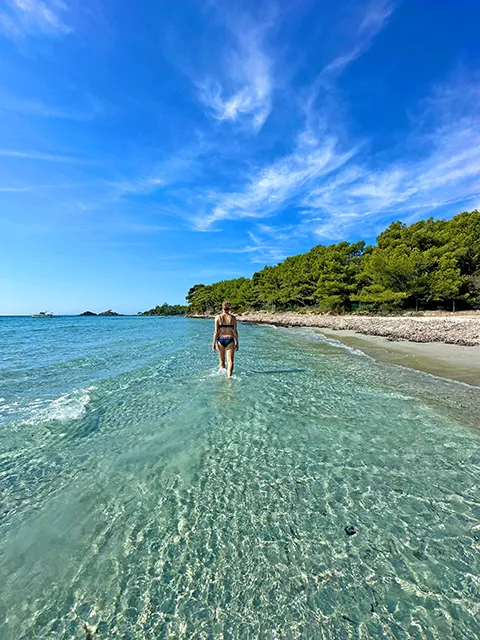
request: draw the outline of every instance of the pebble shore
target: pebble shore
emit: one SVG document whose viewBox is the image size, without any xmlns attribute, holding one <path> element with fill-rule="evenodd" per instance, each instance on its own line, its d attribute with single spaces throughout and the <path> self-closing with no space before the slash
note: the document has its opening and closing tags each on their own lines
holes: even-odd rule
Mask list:
<svg viewBox="0 0 480 640">
<path fill-rule="evenodd" d="M 435 342 L 468 346 L 480 345 L 480 313 L 466 315 L 454 314 L 438 316 L 390 316 L 341 316 L 310 314 L 302 314 L 289 312 L 283 313 L 254 312 L 238 315 L 237 319 L 241 321 L 284 326 L 299 326 L 325 328 L 336 330 L 351 330 L 362 334 L 380 336 L 393 340 L 405 340 L 424 343 Z"/>
<path fill-rule="evenodd" d="M 480 312 L 465 312 L 436 314 L 426 313 L 422 315 L 408 316 L 377 316 L 343 315 L 339 316 L 310 313 L 276 312 L 257 311 L 240 314 L 236 315 L 238 322 L 248 322 L 281 326 L 315 327 L 336 330 L 349 330 L 366 335 L 381 336 L 391 340 L 404 340 L 422 343 L 438 342 L 442 343 L 469 346 L 480 345 Z"/>
</svg>

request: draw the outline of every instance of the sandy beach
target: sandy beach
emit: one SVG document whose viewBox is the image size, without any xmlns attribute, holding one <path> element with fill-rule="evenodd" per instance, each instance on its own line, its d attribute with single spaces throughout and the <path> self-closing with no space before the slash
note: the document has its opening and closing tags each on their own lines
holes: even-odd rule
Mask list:
<svg viewBox="0 0 480 640">
<path fill-rule="evenodd" d="M 351 347 L 358 349 L 380 361 L 420 370 L 438 376 L 463 382 L 475 386 L 480 386 L 480 346 L 466 346 L 455 344 L 447 344 L 435 342 L 425 343 L 412 342 L 407 340 L 397 341 L 377 336 L 366 335 L 349 330 L 339 330 L 319 329 L 318 331 L 326 336 L 337 340 Z"/>
</svg>

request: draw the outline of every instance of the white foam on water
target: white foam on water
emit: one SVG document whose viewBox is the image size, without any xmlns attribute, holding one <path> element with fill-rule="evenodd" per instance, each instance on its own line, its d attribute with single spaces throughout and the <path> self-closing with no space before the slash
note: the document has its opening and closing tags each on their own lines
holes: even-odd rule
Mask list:
<svg viewBox="0 0 480 640">
<path fill-rule="evenodd" d="M 342 349 L 359 356 L 374 360 L 373 358 L 359 349 L 354 348 L 344 343 L 333 338 L 329 338 L 324 334 L 317 330 L 317 327 L 275 327 L 290 332 L 294 330 L 296 334 L 301 334 L 314 340 L 318 340 L 333 347 Z"/>
<path fill-rule="evenodd" d="M 52 401 L 42 408 L 38 408 L 38 402 L 34 402 L 30 412 L 31 416 L 26 420 L 22 420 L 23 423 L 32 424 L 54 421 L 58 421 L 62 422 L 67 421 L 76 420 L 84 416 L 86 412 L 86 408 L 91 398 L 91 392 L 97 388 L 95 386 L 91 386 L 85 389 L 80 389 L 67 393 Z"/>
<path fill-rule="evenodd" d="M 455 379 L 437 375 L 418 369 L 395 363 L 390 363 L 390 367 L 391 366 L 410 371 L 414 373 L 423 375 L 433 379 L 458 385 L 473 389 L 479 390 L 480 386 L 471 384 Z"/>
<path fill-rule="evenodd" d="M 342 349 L 347 351 L 355 355 L 367 358 L 371 360 L 376 360 L 361 350 L 350 346 L 340 341 L 333 338 L 328 337 L 324 334 L 320 332 L 313 331 L 312 329 L 307 329 L 305 333 L 333 347 Z"/>
<path fill-rule="evenodd" d="M 234 374 L 230 377 L 227 376 L 227 368 L 223 369 L 215 368 L 214 370 L 209 373 L 206 373 L 205 376 L 201 376 L 200 379 L 204 381 L 208 378 L 217 378 L 222 377 L 226 379 L 239 379 L 240 376 L 238 376 Z"/>
<path fill-rule="evenodd" d="M 215 369 L 215 370 L 208 374 L 208 377 L 216 377 L 220 376 L 225 375 L 227 370 L 226 369 L 216 368 Z"/>
<path fill-rule="evenodd" d="M 7 414 L 16 411 L 19 404 L 16 400 L 10 404 L 2 404 L 0 407 L 0 415 L 1 413 L 5 413 Z M 5 398 L 1 400 L 5 401 Z"/>
</svg>

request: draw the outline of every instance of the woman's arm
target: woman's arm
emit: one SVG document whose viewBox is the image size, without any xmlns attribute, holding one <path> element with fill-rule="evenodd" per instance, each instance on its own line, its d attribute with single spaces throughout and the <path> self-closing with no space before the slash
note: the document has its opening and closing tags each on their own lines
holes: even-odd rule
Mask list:
<svg viewBox="0 0 480 640">
<path fill-rule="evenodd" d="M 219 316 L 215 317 L 214 334 L 213 333 L 212 351 L 216 351 L 217 349 L 218 326 L 218 317 Z"/>
<path fill-rule="evenodd" d="M 234 330 L 235 346 L 235 350 L 238 351 L 239 347 L 239 340 L 238 336 L 237 321 L 235 317 L 234 322 Z"/>
</svg>

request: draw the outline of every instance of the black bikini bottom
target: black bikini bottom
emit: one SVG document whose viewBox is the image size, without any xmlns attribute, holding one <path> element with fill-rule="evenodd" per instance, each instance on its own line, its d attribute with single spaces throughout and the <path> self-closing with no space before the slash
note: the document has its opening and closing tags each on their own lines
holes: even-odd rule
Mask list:
<svg viewBox="0 0 480 640">
<path fill-rule="evenodd" d="M 219 343 L 225 348 L 229 346 L 234 340 L 234 338 L 232 337 L 219 337 L 218 340 Z"/>
</svg>

